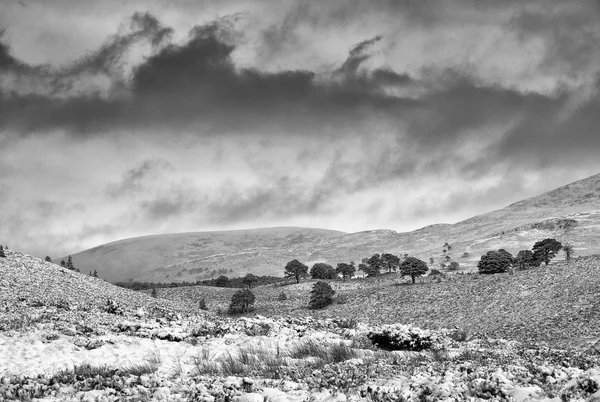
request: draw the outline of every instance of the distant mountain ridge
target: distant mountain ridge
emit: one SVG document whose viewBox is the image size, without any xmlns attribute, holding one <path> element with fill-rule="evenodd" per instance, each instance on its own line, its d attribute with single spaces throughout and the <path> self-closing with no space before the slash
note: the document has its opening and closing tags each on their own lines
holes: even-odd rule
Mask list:
<svg viewBox="0 0 600 402">
<path fill-rule="evenodd" d="M 339 262 L 356 262 L 375 253 L 388 252 L 400 255 L 406 253 L 427 261 L 434 260 L 433 268 L 448 262 L 446 254 L 464 268 L 473 268 L 482 254 L 489 250 L 504 248 L 513 253 L 523 249 L 530 249 L 534 242 L 546 237 L 553 237 L 573 244 L 577 255 L 600 254 L 600 173 L 534 197 L 514 203 L 502 209 L 478 215 L 455 224 L 435 224 L 410 232 L 400 233 L 387 229 L 347 233 L 332 230 L 290 227 L 214 232 L 200 232 L 156 235 L 125 239 L 89 249 L 73 255 L 74 264 L 84 272 L 98 270 L 101 277 L 111 281 L 125 281 L 129 279 L 158 282 L 196 281 L 215 277 L 219 275 L 238 276 L 247 274 L 282 276 L 285 263 L 296 258 L 309 265 L 319 261 L 335 265 Z M 443 243 L 450 243 L 453 250 L 442 254 Z"/>
</svg>

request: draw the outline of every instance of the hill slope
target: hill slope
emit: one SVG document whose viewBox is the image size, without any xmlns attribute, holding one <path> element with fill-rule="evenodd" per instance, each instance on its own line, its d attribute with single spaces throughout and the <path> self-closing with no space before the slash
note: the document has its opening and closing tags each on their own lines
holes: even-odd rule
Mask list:
<svg viewBox="0 0 600 402">
<path fill-rule="evenodd" d="M 256 314 L 274 317 L 285 317 L 346 318 L 374 324 L 410 323 L 419 327 L 436 328 L 451 328 L 455 326 L 491 336 L 522 341 L 544 342 L 553 346 L 582 347 L 599 341 L 600 314 L 600 256 L 587 256 L 573 260 L 569 263 L 561 261 L 529 271 L 519 271 L 514 274 L 480 275 L 455 275 L 438 282 L 427 278 L 412 286 L 395 274 L 350 281 L 330 281 L 331 286 L 345 299 L 343 304 L 335 303 L 323 310 L 308 310 L 310 291 L 315 280 L 285 286 L 263 286 L 253 289 L 256 296 Z M 215 311 L 219 308 L 226 310 L 232 295 L 237 289 L 192 286 L 186 287 L 160 289 L 160 296 L 172 300 L 199 300 L 204 297 L 210 310 Z M 287 295 L 287 300 L 279 301 L 278 296 L 282 291 Z"/>
<path fill-rule="evenodd" d="M 317 247 L 328 239 L 345 234 L 337 231 L 305 228 L 283 227 L 246 230 L 165 234 L 131 238 L 110 243 L 89 249 L 73 255 L 74 264 L 84 272 L 97 270 L 102 278 L 112 281 L 125 281 L 131 278 L 144 278 L 152 271 L 167 266 L 176 266 L 193 261 L 198 261 L 192 268 L 203 269 L 197 273 L 209 278 L 223 273 L 230 274 L 230 266 L 220 264 L 215 262 L 228 260 L 231 256 L 248 263 L 235 268 L 245 272 L 256 272 L 256 266 L 251 257 L 264 254 L 264 250 L 275 250 L 286 255 L 294 255 L 300 247 Z M 186 279 L 181 277 L 176 277 L 176 271 L 166 270 L 172 274 L 172 278 L 161 274 L 159 281 L 168 282 Z M 269 259 L 260 257 L 260 266 L 269 266 Z M 271 264 L 279 266 L 281 259 L 277 258 Z"/>
<path fill-rule="evenodd" d="M 11 250 L 5 250 L 7 258 L 0 258 L 0 310 L 15 315 L 22 301 L 27 306 L 40 306 L 53 307 L 66 312 L 73 310 L 87 311 L 94 310 L 102 310 L 109 299 L 122 308 L 131 311 L 143 308 L 148 311 L 185 311 L 187 307 L 181 303 L 152 298 L 145 294 L 118 287 L 102 279 L 92 277 L 86 274 L 76 272 L 22 253 Z"/>
<path fill-rule="evenodd" d="M 407 253 L 427 261 L 434 259 L 433 267 L 438 268 L 440 263 L 448 262 L 441 246 L 447 242 L 453 246 L 449 257 L 466 269 L 474 268 L 480 256 L 489 250 L 503 248 L 515 254 L 522 249 L 529 249 L 538 240 L 549 237 L 573 244 L 577 255 L 600 254 L 600 173 L 551 191 L 510 205 L 503 209 L 479 215 L 455 224 L 432 225 L 411 232 L 397 233 L 392 230 L 378 230 L 347 234 L 328 230 L 293 228 L 277 228 L 242 231 L 185 233 L 140 237 L 107 244 L 73 255 L 75 265 L 85 271 L 97 269 L 102 277 L 112 281 L 130 279 L 158 282 L 193 281 L 211 278 L 221 275 L 238 276 L 251 272 L 255 274 L 281 276 L 286 262 L 296 258 L 309 265 L 319 261 L 335 265 L 339 262 L 358 261 L 375 253 L 389 252 L 399 255 Z"/>
</svg>

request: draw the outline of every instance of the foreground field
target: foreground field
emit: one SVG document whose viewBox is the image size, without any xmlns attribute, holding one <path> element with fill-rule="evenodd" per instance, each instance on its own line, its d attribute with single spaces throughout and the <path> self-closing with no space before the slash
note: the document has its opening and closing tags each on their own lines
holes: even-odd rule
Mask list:
<svg viewBox="0 0 600 402">
<path fill-rule="evenodd" d="M 329 282 L 337 293 L 337 302 L 323 310 L 307 310 L 313 280 L 285 286 L 268 286 L 252 289 L 256 296 L 256 314 L 272 317 L 291 317 L 351 318 L 374 324 L 401 322 L 431 329 L 459 327 L 469 331 L 507 339 L 542 342 L 553 347 L 588 347 L 599 341 L 600 314 L 600 256 L 578 258 L 568 263 L 563 261 L 533 270 L 517 272 L 513 275 L 456 275 L 440 280 L 423 279 L 413 286 L 396 274 L 384 275 L 379 278 Z M 159 290 L 159 297 L 174 301 L 196 303 L 203 297 L 211 311 L 226 311 L 231 297 L 236 290 L 210 287 L 183 287 Z M 279 295 L 284 292 L 288 300 L 279 301 Z"/>
<path fill-rule="evenodd" d="M 404 324 L 384 325 L 373 317 L 363 322 L 348 318 L 322 318 L 337 312 L 357 310 L 361 296 L 376 301 L 373 285 L 419 295 L 432 286 L 466 286 L 470 279 L 411 286 L 394 286 L 394 278 L 388 278 L 373 282 L 359 281 L 340 285 L 341 294 L 351 293 L 346 304 L 335 305 L 319 313 L 321 317 L 308 317 L 304 295 L 294 296 L 294 291 L 308 290 L 309 284 L 259 289 L 258 309 L 273 316 L 226 317 L 215 314 L 220 302 L 224 306 L 230 289 L 183 288 L 160 291 L 159 296 L 176 295 L 175 291 L 200 292 L 195 295 L 179 293 L 178 300 L 167 300 L 117 288 L 103 281 L 82 275 L 10 250 L 6 259 L 0 259 L 0 400 L 73 401 L 230 401 L 241 402 L 360 401 L 532 401 L 547 402 L 600 400 L 600 354 L 593 348 L 566 349 L 546 348 L 530 343 L 505 340 L 458 330 L 427 330 Z M 199 295 L 208 297 L 210 290 L 216 303 L 209 301 L 210 313 L 193 308 Z M 277 316 L 278 295 L 283 290 L 288 296 Z"/>
</svg>

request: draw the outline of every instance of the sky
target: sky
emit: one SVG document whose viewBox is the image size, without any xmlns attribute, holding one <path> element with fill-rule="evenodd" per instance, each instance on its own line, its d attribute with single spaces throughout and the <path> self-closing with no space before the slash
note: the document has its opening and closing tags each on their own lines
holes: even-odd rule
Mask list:
<svg viewBox="0 0 600 402">
<path fill-rule="evenodd" d="M 0 20 L 0 244 L 39 256 L 63 256 L 111 241 L 150 234 L 279 226 L 317 227 L 352 232 L 384 228 L 407 232 L 434 223 L 453 223 L 541 193 L 600 172 L 600 92 L 600 5 L 597 1 L 505 0 L 335 0 L 193 0 L 102 0 L 3 0 Z"/>
</svg>

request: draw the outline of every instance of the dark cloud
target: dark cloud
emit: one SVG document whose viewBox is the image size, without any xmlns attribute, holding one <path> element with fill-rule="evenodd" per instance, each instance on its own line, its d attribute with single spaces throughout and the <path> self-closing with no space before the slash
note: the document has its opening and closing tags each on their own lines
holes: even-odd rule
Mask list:
<svg viewBox="0 0 600 402">
<path fill-rule="evenodd" d="M 188 41 L 182 45 L 166 44 L 135 68 L 129 81 L 124 83 L 115 72 L 123 53 L 134 43 L 143 39 L 156 44 L 162 43 L 171 31 L 161 26 L 151 15 L 135 15 L 132 21 L 135 33 L 117 35 L 98 51 L 54 73 L 60 79 L 63 91 L 68 77 L 101 73 L 110 77 L 118 89 L 107 96 L 99 92 L 80 94 L 58 98 L 40 94 L 20 95 L 16 93 L 1 93 L 2 126 L 28 132 L 64 129 L 73 132 L 91 133 L 117 129 L 159 127 L 191 127 L 200 123 L 217 131 L 240 130 L 256 127 L 277 129 L 324 124 L 351 126 L 359 123 L 375 111 L 392 112 L 397 115 L 414 105 L 414 100 L 385 95 L 376 84 L 369 87 L 370 81 L 382 83 L 395 75 L 390 71 L 381 71 L 373 76 L 355 76 L 355 70 L 369 56 L 363 53 L 369 42 L 356 45 L 343 69 L 343 78 L 325 82 L 317 81 L 312 71 L 285 71 L 277 73 L 266 73 L 251 69 L 237 69 L 230 57 L 236 45 L 227 41 L 231 38 L 223 21 L 194 28 Z"/>
</svg>

